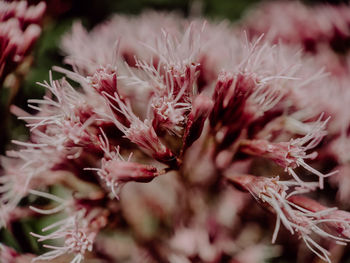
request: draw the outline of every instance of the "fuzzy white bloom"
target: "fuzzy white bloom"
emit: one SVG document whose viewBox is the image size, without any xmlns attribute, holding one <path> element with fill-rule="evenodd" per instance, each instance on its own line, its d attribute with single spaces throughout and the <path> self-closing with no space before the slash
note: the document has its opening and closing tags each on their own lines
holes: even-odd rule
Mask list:
<svg viewBox="0 0 350 263">
<path fill-rule="evenodd" d="M 42 229 L 42 232 L 50 231 L 48 235 L 33 233 L 30 234 L 38 239 L 38 242 L 44 242 L 48 240 L 54 240 L 59 243 L 60 241 L 62 246 L 44 244 L 43 247 L 51 249 L 52 250 L 33 259 L 33 261 L 47 260 L 51 260 L 66 254 L 73 254 L 74 256 L 70 263 L 80 263 L 84 258 L 85 253 L 92 251 L 93 245 L 98 229 L 92 221 L 98 214 L 98 212 L 88 211 L 83 208 L 76 210 L 74 207 L 74 201 L 69 199 L 67 200 L 49 193 L 33 190 L 28 191 L 34 195 L 45 198 L 58 203 L 59 205 L 51 209 L 42 209 L 31 206 L 30 208 L 37 213 L 46 215 L 65 211 L 69 216 L 50 225 Z"/>
<path fill-rule="evenodd" d="M 42 242 L 48 240 L 57 240 L 64 239 L 62 246 L 57 246 L 44 244 L 43 246 L 52 250 L 37 257 L 33 261 L 47 260 L 51 260 L 56 258 L 65 254 L 74 254 L 74 258 L 69 262 L 74 263 L 80 263 L 84 258 L 85 253 L 88 251 L 92 251 L 94 239 L 95 239 L 96 233 L 89 230 L 89 222 L 84 218 L 85 214 L 85 210 L 81 210 L 74 213 L 74 214 L 60 221 L 58 221 L 46 227 L 41 231 L 45 232 L 54 229 L 56 229 L 53 232 L 47 235 L 43 235 L 31 233 L 34 237 L 37 237 L 39 242 Z"/>
</svg>

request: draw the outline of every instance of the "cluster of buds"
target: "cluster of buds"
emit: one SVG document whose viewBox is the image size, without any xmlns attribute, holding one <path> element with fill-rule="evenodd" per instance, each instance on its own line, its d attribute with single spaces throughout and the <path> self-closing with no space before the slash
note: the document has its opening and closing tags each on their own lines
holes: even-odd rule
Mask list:
<svg viewBox="0 0 350 263">
<path fill-rule="evenodd" d="M 27 1 L 12 2 L 0 1 L 0 54 L 1 52 L 0 61 L 0 78 L 3 78 L 14 69 L 16 65 L 20 64 L 28 53 L 30 49 L 40 35 L 41 31 L 41 27 L 39 25 L 42 19 L 46 6 L 45 2 L 41 2 L 35 6 L 28 6 Z"/>
<path fill-rule="evenodd" d="M 316 112 L 330 116 L 328 134 L 329 146 L 326 155 L 337 163 L 335 170 L 340 170 L 331 180 L 338 189 L 338 197 L 343 204 L 348 203 L 347 199 L 350 185 L 349 175 L 348 143 L 349 137 L 348 132 L 350 124 L 348 114 L 344 114 L 344 105 L 348 104 L 350 99 L 348 85 L 349 65 L 348 46 L 347 42 L 350 34 L 349 27 L 349 7 L 342 5 L 326 5 L 306 6 L 298 2 L 273 2 L 260 5 L 247 15 L 243 23 L 252 39 L 263 34 L 273 43 L 283 43 L 289 46 L 299 46 L 305 51 L 304 57 L 312 58 L 318 65 L 326 68 L 330 75 L 323 80 L 329 84 L 308 89 L 300 89 L 298 98 L 304 105 L 312 108 Z M 265 22 L 259 23 L 254 23 L 253 18 Z M 313 96 L 309 96 L 312 92 Z"/>
<path fill-rule="evenodd" d="M 108 139 L 103 131 L 101 129 L 101 134 L 102 134 L 99 138 L 100 142 L 100 146 L 104 153 L 105 157 L 101 159 L 101 168 L 90 168 L 90 170 L 96 170 L 101 180 L 105 182 L 107 187 L 112 191 L 114 197 L 119 198 L 118 195 L 122 186 L 126 183 L 131 181 L 138 182 L 149 182 L 153 180 L 159 173 L 157 170 L 157 168 L 149 165 L 144 165 L 130 161 L 132 154 L 132 152 L 126 161 L 119 152 L 119 147 L 114 150 L 116 151 L 111 151 Z"/>
<path fill-rule="evenodd" d="M 269 211 L 276 215 L 275 230 L 271 236 L 274 244 L 283 225 L 291 235 L 296 235 L 319 258 L 331 262 L 330 248 L 338 244 L 345 245 L 350 241 L 349 212 L 327 207 L 302 195 L 319 189 L 328 190 L 328 177 L 337 176 L 336 167 L 348 165 L 348 159 L 334 158 L 335 148 L 330 146 L 339 138 L 340 131 L 329 116 L 338 111 L 326 107 L 324 103 L 328 98 L 319 99 L 327 89 L 339 90 L 336 82 L 328 81 L 334 76 L 325 74 L 317 59 L 283 43 L 276 44 L 268 37 L 259 36 L 251 40 L 238 34 L 239 26 L 209 24 L 201 19 L 187 20 L 177 16 L 152 13 L 133 18 L 118 16 L 88 32 L 77 22 L 62 40 L 62 48 L 73 70 L 57 67 L 52 69 L 66 76 L 60 80 L 53 80 L 50 72 L 48 83 L 39 84 L 48 90 L 42 100 L 32 99 L 29 106 L 37 112 L 30 114 L 14 106 L 11 111 L 27 123 L 31 133 L 28 142 L 13 141 L 19 149 L 8 152 L 3 159 L 3 173 L 0 177 L 0 214 L 3 226 L 11 227 L 14 221 L 27 216 L 43 217 L 58 213 L 66 217 L 44 228 L 41 233 L 30 233 L 50 251 L 36 257 L 34 261 L 61 260 L 70 255 L 72 263 L 79 263 L 87 259 L 94 259 L 121 262 L 260 262 L 272 255 L 289 258 L 285 250 L 265 255 L 262 248 L 272 248 L 270 244 L 264 241 L 261 220 L 265 215 L 252 205 L 244 192 L 248 192 Z M 55 187 L 62 190 L 70 199 L 53 195 Z M 281 241 L 281 247 L 292 247 L 298 240 Z M 308 173 L 318 176 L 318 182 L 309 182 Z M 249 257 L 243 247 L 249 247 L 257 253 Z M 256 219 L 244 218 L 248 207 Z M 19 205 L 24 199 L 30 208 L 24 211 Z M 11 250 L 6 248 L 6 257 L 11 257 Z M 182 244 L 182 240 L 191 241 L 189 246 Z M 321 238 L 330 242 L 321 246 Z M 309 103 L 310 110 L 304 108 Z"/>
</svg>

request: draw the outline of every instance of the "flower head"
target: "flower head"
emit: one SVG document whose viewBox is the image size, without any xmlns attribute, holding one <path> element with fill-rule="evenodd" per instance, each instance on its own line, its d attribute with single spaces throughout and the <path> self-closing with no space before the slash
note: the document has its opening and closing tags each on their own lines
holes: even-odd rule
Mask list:
<svg viewBox="0 0 350 263">
<path fill-rule="evenodd" d="M 134 181 L 135 182 L 149 182 L 153 180 L 158 174 L 157 168 L 149 165 L 145 165 L 130 161 L 132 153 L 126 161 L 119 152 L 119 147 L 116 148 L 115 151 L 111 151 L 109 143 L 105 133 L 101 130 L 102 134 L 100 137 L 100 143 L 101 147 L 105 154 L 105 156 L 101 161 L 101 168 L 90 168 L 90 170 L 96 170 L 98 174 L 101 179 L 112 192 L 114 196 L 119 199 L 119 193 L 121 188 L 125 183 Z"/>
<path fill-rule="evenodd" d="M 52 250 L 35 258 L 34 261 L 47 260 L 51 260 L 65 254 L 74 254 L 74 257 L 71 263 L 80 263 L 84 258 L 84 256 L 87 252 L 92 250 L 93 244 L 96 234 L 97 233 L 89 228 L 89 221 L 84 218 L 86 212 L 82 210 L 77 212 L 71 216 L 61 221 L 59 221 L 43 229 L 43 232 L 57 228 L 53 232 L 47 235 L 42 235 L 31 233 L 34 237 L 37 237 L 39 242 L 50 240 L 61 239 L 63 238 L 64 242 L 62 246 L 44 245 L 43 246 Z"/>
<path fill-rule="evenodd" d="M 39 24 L 42 18 L 46 8 L 45 2 L 41 2 L 34 6 L 28 6 L 27 1 L 16 1 L 14 2 L 0 1 L 0 69 L 0 76 L 5 75 L 5 76 L 18 64 L 23 61 L 23 59 L 28 53 L 30 49 L 40 35 L 41 31 Z"/>
<path fill-rule="evenodd" d="M 319 177 L 320 188 L 322 189 L 324 184 L 323 179 L 336 173 L 336 171 L 324 175 L 304 162 L 305 159 L 315 159 L 317 156 L 317 152 L 307 153 L 308 150 L 315 148 L 326 134 L 324 128 L 328 120 L 322 122 L 320 118 L 314 125 L 312 130 L 304 136 L 296 139 L 292 139 L 288 142 L 271 143 L 271 142 L 264 140 L 242 140 L 240 150 L 245 153 L 263 157 L 270 159 L 282 167 L 298 182 L 302 185 L 303 181 L 296 174 L 293 169 L 301 166 Z"/>
<path fill-rule="evenodd" d="M 277 218 L 274 232 L 272 242 L 275 242 L 281 223 L 293 234 L 297 235 L 304 241 L 308 248 L 322 259 L 328 262 L 331 262 L 329 257 L 330 253 L 310 237 L 312 233 L 319 235 L 321 237 L 329 238 L 344 244 L 344 242 L 350 242 L 350 239 L 346 236 L 348 229 L 347 217 L 346 216 L 340 220 L 334 215 L 333 216 L 334 209 L 317 209 L 317 211 L 303 209 L 303 201 L 301 205 L 294 201 L 300 199 L 294 195 L 299 193 L 301 189 L 288 193 L 289 188 L 299 184 L 297 183 L 280 181 L 279 177 L 271 178 L 257 177 L 249 175 L 235 176 L 234 175 L 229 177 L 229 181 L 248 191 L 259 201 L 270 209 L 276 214 Z M 345 224 L 345 237 L 339 237 L 338 234 L 334 234 L 327 232 L 318 225 L 323 222 L 321 218 L 327 218 L 328 224 L 339 224 L 340 221 Z"/>
</svg>

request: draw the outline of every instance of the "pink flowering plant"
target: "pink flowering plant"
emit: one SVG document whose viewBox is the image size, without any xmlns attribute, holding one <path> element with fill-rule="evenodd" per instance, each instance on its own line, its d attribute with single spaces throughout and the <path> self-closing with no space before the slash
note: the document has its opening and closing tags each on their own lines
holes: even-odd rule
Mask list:
<svg viewBox="0 0 350 263">
<path fill-rule="evenodd" d="M 0 257 L 3 262 L 164 262 L 177 263 L 200 262 L 266 262 L 272 258 L 293 258 L 294 262 L 339 262 L 348 255 L 347 244 L 350 240 L 350 213 L 337 207 L 350 207 L 349 124 L 348 106 L 350 102 L 348 56 L 325 44 L 340 34 L 344 39 L 350 36 L 350 9 L 345 6 L 337 8 L 320 8 L 314 13 L 299 4 L 269 4 L 272 17 L 256 20 L 251 13 L 263 18 L 266 5 L 259 6 L 238 24 L 213 23 L 197 18 L 185 19 L 175 14 L 147 12 L 136 17 L 117 15 L 88 32 L 78 21 L 62 39 L 61 47 L 67 67 L 53 67 L 63 77 L 55 80 L 50 70 L 48 80 L 37 83 L 47 90 L 43 99 L 29 99 L 28 104 L 32 111 L 26 112 L 13 104 L 10 111 L 26 123 L 30 133 L 29 141 L 13 140 L 14 148 L 1 157 L 0 196 L 0 226 L 13 231 L 13 223 L 24 218 L 45 218 L 58 215 L 57 219 L 38 231 L 29 233 L 45 250 L 40 255 L 23 254 L 1 243 Z M 300 21 L 299 16 L 318 23 L 307 23 L 315 30 L 295 32 L 292 21 Z M 287 25 L 283 28 L 277 10 L 288 5 Z M 325 58 L 320 48 L 327 50 L 329 57 L 326 61 L 335 64 L 324 67 Z M 33 15 L 41 12 L 40 5 L 28 12 Z M 24 51 L 31 45 L 34 34 L 25 44 Z M 331 186 L 338 191 L 337 198 L 330 190 Z M 314 44 L 311 51 L 308 43 L 311 38 Z M 300 7 L 303 12 L 291 11 Z M 337 11 L 342 16 L 332 16 Z"/>
</svg>

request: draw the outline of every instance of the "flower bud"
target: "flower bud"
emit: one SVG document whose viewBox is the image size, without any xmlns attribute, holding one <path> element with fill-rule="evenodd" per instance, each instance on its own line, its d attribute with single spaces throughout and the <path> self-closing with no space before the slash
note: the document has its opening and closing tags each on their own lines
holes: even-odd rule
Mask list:
<svg viewBox="0 0 350 263">
<path fill-rule="evenodd" d="M 205 121 L 209 115 L 214 105 L 211 99 L 204 95 L 199 95 L 194 99 L 192 110 L 188 117 L 187 126 L 183 138 L 183 150 L 184 150 L 192 145 L 194 141 L 196 141 L 200 136 L 202 132 Z"/>
</svg>

